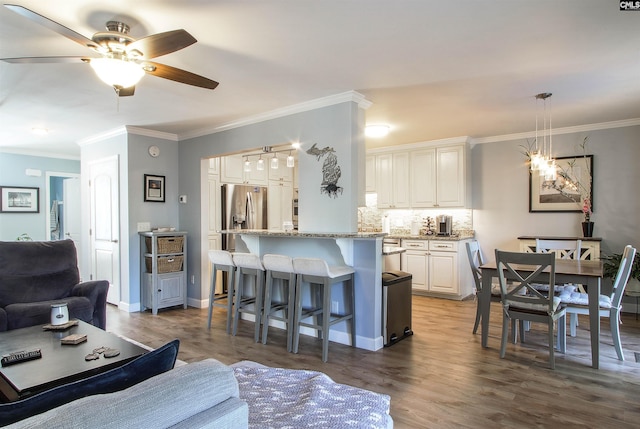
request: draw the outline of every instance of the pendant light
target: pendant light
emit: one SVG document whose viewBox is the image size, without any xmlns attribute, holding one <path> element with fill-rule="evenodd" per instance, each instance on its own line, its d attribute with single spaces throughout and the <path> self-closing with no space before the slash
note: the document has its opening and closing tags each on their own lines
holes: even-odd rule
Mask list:
<svg viewBox="0 0 640 429">
<path fill-rule="evenodd" d="M 536 125 L 535 148 L 530 157 L 530 168 L 532 172 L 536 172 L 546 180 L 555 180 L 557 176 L 557 168 L 555 159 L 552 156 L 552 126 L 550 108 L 547 112 L 547 99 L 551 97 L 553 93 L 540 93 L 535 96 L 536 100 Z M 542 142 L 540 142 L 538 130 L 538 100 L 543 100 L 543 119 Z"/>
<path fill-rule="evenodd" d="M 289 151 L 289 155 L 287 157 L 286 161 L 286 165 L 288 168 L 292 168 L 295 166 L 295 162 L 294 158 L 291 153 L 291 151 Z"/>
<path fill-rule="evenodd" d="M 273 169 L 278 169 L 279 165 L 279 161 L 277 157 L 277 155 L 274 151 L 273 157 L 270 162 L 270 168 Z"/>
<path fill-rule="evenodd" d="M 256 165 L 256 169 L 260 171 L 264 170 L 264 161 L 260 155 Z"/>
<path fill-rule="evenodd" d="M 245 156 L 244 167 L 244 171 L 246 172 L 250 172 L 252 170 L 250 160 L 249 162 L 248 156 Z"/>
</svg>

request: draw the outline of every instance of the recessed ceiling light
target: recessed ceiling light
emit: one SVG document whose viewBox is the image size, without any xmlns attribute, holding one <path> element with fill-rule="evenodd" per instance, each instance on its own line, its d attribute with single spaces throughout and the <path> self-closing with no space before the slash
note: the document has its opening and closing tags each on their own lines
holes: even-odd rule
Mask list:
<svg viewBox="0 0 640 429">
<path fill-rule="evenodd" d="M 32 133 L 41 136 L 43 136 L 48 134 L 49 130 L 45 128 L 41 128 L 35 127 L 33 128 L 32 129 Z"/>
<path fill-rule="evenodd" d="M 378 138 L 387 136 L 390 130 L 390 125 L 378 124 L 376 125 L 367 125 L 365 128 L 365 135 L 368 137 L 373 137 Z"/>
</svg>

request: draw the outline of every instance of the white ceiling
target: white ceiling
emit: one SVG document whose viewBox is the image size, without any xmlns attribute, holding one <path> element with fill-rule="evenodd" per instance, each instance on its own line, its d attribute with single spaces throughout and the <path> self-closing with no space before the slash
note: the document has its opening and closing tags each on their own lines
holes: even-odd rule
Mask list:
<svg viewBox="0 0 640 429">
<path fill-rule="evenodd" d="M 155 61 L 187 70 L 221 82 L 214 91 L 184 85 L 152 76 L 143 77 L 133 97 L 117 99 L 113 90 L 98 80 L 89 66 L 82 64 L 11 64 L 0 61 L 0 150 L 79 156 L 78 142 L 128 125 L 177 135 L 178 139 L 277 109 L 353 90 L 362 94 L 374 104 L 367 111 L 367 123 L 390 123 L 393 132 L 381 140 L 367 139 L 368 148 L 462 136 L 479 138 L 532 131 L 535 127 L 536 93 L 550 92 L 554 128 L 640 118 L 640 11 L 620 11 L 617 0 L 260 0 L 250 1 L 228 0 L 74 0 L 17 0 L 13 1 L 89 37 L 104 29 L 104 23 L 115 18 L 129 23 L 134 38 L 181 28 L 192 34 L 199 42 Z M 0 57 L 88 55 L 91 51 L 3 7 L 0 11 Z M 33 126 L 51 130 L 46 138 L 32 135 Z"/>
</svg>

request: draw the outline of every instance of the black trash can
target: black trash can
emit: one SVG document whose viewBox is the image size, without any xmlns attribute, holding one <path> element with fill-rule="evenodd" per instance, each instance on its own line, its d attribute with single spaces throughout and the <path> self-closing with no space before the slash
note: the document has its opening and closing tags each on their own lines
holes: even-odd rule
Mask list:
<svg viewBox="0 0 640 429">
<path fill-rule="evenodd" d="M 401 271 L 389 271 L 382 274 L 383 304 L 383 326 L 384 346 L 389 346 L 413 334 L 411 327 L 412 309 L 412 274 Z"/>
</svg>

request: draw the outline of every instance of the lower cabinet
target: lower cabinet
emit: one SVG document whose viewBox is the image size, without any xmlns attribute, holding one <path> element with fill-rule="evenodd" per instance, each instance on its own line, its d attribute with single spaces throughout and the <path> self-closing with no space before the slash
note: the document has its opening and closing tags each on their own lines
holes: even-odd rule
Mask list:
<svg viewBox="0 0 640 429">
<path fill-rule="evenodd" d="M 173 272 L 175 273 L 157 274 L 157 280 L 154 287 L 153 274 L 147 273 L 144 274 L 144 280 L 142 302 L 144 307 L 152 309 L 152 314 L 157 314 L 157 309 L 162 308 L 179 305 L 184 305 L 186 301 L 186 281 L 183 272 Z"/>
<path fill-rule="evenodd" d="M 402 247 L 408 250 L 402 254 L 401 263 L 401 269 L 412 274 L 412 286 L 414 293 L 438 296 L 455 299 L 461 299 L 473 294 L 473 287 L 463 241 L 419 240 L 402 240 Z"/>
</svg>

